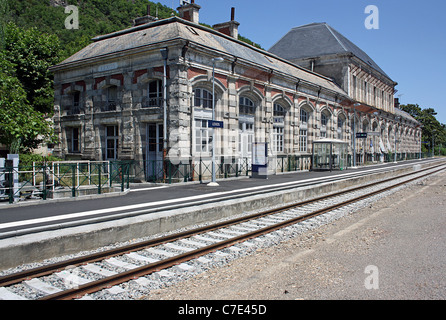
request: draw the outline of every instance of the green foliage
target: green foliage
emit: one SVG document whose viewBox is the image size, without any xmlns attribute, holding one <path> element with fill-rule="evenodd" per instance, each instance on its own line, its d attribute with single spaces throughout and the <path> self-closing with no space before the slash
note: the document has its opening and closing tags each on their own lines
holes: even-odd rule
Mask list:
<svg viewBox="0 0 446 320">
<path fill-rule="evenodd" d="M 20 161 L 19 166 L 22 168 L 28 168 L 32 167 L 34 161 L 37 165 L 42 165 L 45 163 L 58 161 L 62 161 L 64 160 L 53 156 L 49 156 L 45 157 L 41 155 L 35 154 L 20 154 L 19 157 Z"/>
<path fill-rule="evenodd" d="M 247 38 L 240 35 L 238 36 L 238 40 L 245 42 L 260 49 L 263 49 L 260 44 L 255 43 Z"/>
<path fill-rule="evenodd" d="M 404 111 L 408 113 L 422 124 L 422 140 L 430 143 L 428 144 L 422 144 L 423 152 L 427 152 L 428 145 L 430 150 L 432 150 L 432 143 L 434 143 L 436 152 L 440 149 L 436 147 L 440 145 L 446 146 L 446 125 L 439 122 L 436 118 L 437 113 L 433 108 L 429 108 L 423 109 L 417 104 L 410 104 L 406 105 L 400 105 L 400 108 Z"/>
<path fill-rule="evenodd" d="M 134 19 L 146 15 L 147 11 L 147 5 L 151 4 L 151 12 L 153 16 L 158 12 L 159 19 L 171 17 L 172 9 L 161 4 L 145 0 L 115 0 L 111 1 L 95 0 L 77 0 L 55 1 L 29 0 L 25 1 L 9 0 L 0 0 L 1 1 L 9 1 L 11 10 L 10 17 L 19 26 L 23 28 L 37 27 L 40 31 L 57 36 L 60 40 L 62 49 L 60 53 L 60 57 L 59 62 L 67 58 L 88 45 L 93 37 L 114 32 L 131 27 Z M 65 29 L 65 19 L 69 16 L 65 12 L 65 7 L 56 3 L 78 6 L 79 12 L 79 29 Z"/>
<path fill-rule="evenodd" d="M 51 124 L 45 120 L 44 115 L 33 108 L 29 103 L 27 97 L 27 93 L 18 77 L 16 77 L 17 70 L 16 65 L 7 59 L 6 51 L 0 51 L 0 143 L 4 144 L 9 147 L 11 153 L 17 153 L 35 148 L 43 141 L 55 142 L 55 138 Z"/>
<path fill-rule="evenodd" d="M 171 8 L 155 2 L 144 0 L 115 0 L 111 1 L 95 0 L 67 0 L 63 2 L 67 5 L 74 5 L 78 6 L 79 12 L 79 29 L 75 29 L 69 30 L 64 27 L 65 20 L 68 16 L 65 12 L 65 7 L 56 4 L 62 1 L 48 0 L 29 0 L 25 1 L 9 0 L 0 0 L 9 2 L 10 12 L 10 19 L 18 26 L 26 29 L 32 27 L 37 27 L 39 31 L 57 36 L 61 43 L 60 61 L 64 60 L 88 45 L 93 37 L 118 31 L 131 27 L 134 19 L 143 16 L 147 15 L 147 5 L 150 4 L 151 8 L 151 15 L 163 19 L 171 17 L 172 13 L 178 15 L 176 11 L 172 12 Z M 257 47 L 262 48 L 257 44 L 244 37 L 240 36 L 239 39 Z"/>
<path fill-rule="evenodd" d="M 57 63 L 59 59 L 58 54 L 60 50 L 60 43 L 56 36 L 40 33 L 36 28 L 24 29 L 18 27 L 13 23 L 7 23 L 5 30 L 5 54 L 4 58 L 14 66 L 15 70 L 14 74 L 20 82 L 26 92 L 28 102 L 33 106 L 35 110 L 44 113 L 52 113 L 54 96 L 52 81 L 52 76 L 48 70 L 49 67 Z"/>
<path fill-rule="evenodd" d="M 10 0 L 0 0 L 0 141 L 16 153 L 33 149 L 43 141 L 55 143 L 55 137 L 51 124 L 44 118 L 52 115 L 54 94 L 52 74 L 48 71 L 49 67 L 62 61 L 88 45 L 93 37 L 132 27 L 133 19 L 147 14 L 147 5 L 151 4 L 151 15 L 157 15 L 161 20 L 177 13 L 170 8 L 161 4 L 145 0 L 115 0 L 111 1 L 95 0 L 28 0 L 24 1 Z M 79 10 L 79 29 L 65 29 L 65 21 L 68 16 L 65 12 L 65 5 L 77 5 Z M 254 45 L 259 46 L 241 36 L 240 39 Z"/>
</svg>

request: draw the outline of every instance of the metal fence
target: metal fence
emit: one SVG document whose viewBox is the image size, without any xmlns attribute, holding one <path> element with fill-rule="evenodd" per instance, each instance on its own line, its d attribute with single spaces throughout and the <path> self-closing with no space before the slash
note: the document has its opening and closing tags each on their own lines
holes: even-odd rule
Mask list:
<svg viewBox="0 0 446 320">
<path fill-rule="evenodd" d="M 203 157 L 190 160 L 172 161 L 168 160 L 114 161 L 68 161 L 45 163 L 34 163 L 30 166 L 6 167 L 0 168 L 0 199 L 12 203 L 21 199 L 51 199 L 67 197 L 76 197 L 81 195 L 98 194 L 128 190 L 131 183 L 147 182 L 168 184 L 193 181 L 202 182 L 210 181 L 212 176 L 212 159 Z M 252 170 L 251 158 L 231 158 L 217 157 L 215 164 L 216 179 L 223 179 L 244 176 L 249 176 Z M 268 169 L 270 174 L 311 169 L 311 156 L 301 156 L 289 155 L 268 158 Z M 363 159 L 357 157 L 357 165 L 361 165 L 378 162 L 394 162 L 394 154 L 374 155 L 369 154 Z M 419 153 L 410 154 L 401 152 L 397 157 L 397 161 L 416 159 L 420 157 Z M 352 158 L 350 154 L 348 161 L 352 165 Z M 429 154 L 422 154 L 423 158 L 430 156 Z"/>
<path fill-rule="evenodd" d="M 106 193 L 116 191 L 123 191 L 129 187 L 129 172 L 130 164 L 124 162 L 96 161 L 78 161 L 74 162 L 68 161 L 67 162 L 37 163 L 27 166 L 20 165 L 17 167 L 5 167 L 0 170 L 0 199 L 7 200 L 12 203 L 21 199 L 41 199 L 69 197 L 75 197 L 80 195 L 97 194 Z"/>
</svg>

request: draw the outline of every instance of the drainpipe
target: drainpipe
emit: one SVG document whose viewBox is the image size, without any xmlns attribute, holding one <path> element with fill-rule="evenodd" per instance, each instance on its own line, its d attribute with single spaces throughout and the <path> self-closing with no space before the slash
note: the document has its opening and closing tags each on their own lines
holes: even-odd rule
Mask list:
<svg viewBox="0 0 446 320">
<path fill-rule="evenodd" d="M 167 65 L 168 53 L 168 49 L 167 47 L 160 50 L 162 57 L 164 61 L 163 87 L 163 114 L 164 112 L 163 121 L 163 165 L 167 156 Z"/>
</svg>

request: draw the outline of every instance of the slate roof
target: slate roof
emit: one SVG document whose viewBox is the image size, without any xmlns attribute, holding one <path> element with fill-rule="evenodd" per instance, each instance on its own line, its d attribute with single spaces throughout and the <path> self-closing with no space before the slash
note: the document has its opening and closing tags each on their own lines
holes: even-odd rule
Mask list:
<svg viewBox="0 0 446 320">
<path fill-rule="evenodd" d="M 192 23 L 186 20 L 176 17 L 165 19 L 98 37 L 94 38 L 94 42 L 59 64 L 53 67 L 53 70 L 61 69 L 66 66 L 75 65 L 125 52 L 144 48 L 172 40 L 188 40 L 192 43 L 225 53 L 242 60 L 248 61 L 272 70 L 280 72 L 324 88 L 348 99 L 348 94 L 338 86 L 330 79 L 324 76 L 311 72 L 284 59 L 268 52 L 254 47 L 206 27 Z"/>
<path fill-rule="evenodd" d="M 366 53 L 337 31 L 326 23 L 314 23 L 298 27 L 292 29 L 275 44 L 271 47 L 268 51 L 285 59 L 290 60 L 302 59 L 314 57 L 320 57 L 328 55 L 347 53 L 351 53 L 358 58 L 389 79 L 391 79 Z"/>
<path fill-rule="evenodd" d="M 393 109 L 395 110 L 395 114 L 396 116 L 400 116 L 401 118 L 405 118 L 406 120 L 411 121 L 415 123 L 420 123 L 408 113 L 396 107 Z"/>
</svg>

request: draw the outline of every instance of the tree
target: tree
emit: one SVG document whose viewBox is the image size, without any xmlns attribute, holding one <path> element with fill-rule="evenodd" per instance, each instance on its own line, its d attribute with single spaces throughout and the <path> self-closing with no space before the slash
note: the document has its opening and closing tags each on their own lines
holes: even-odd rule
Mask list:
<svg viewBox="0 0 446 320">
<path fill-rule="evenodd" d="M 44 118 L 42 114 L 34 110 L 27 102 L 26 97 L 26 93 L 18 79 L 10 76 L 0 70 L 0 143 L 4 144 L 9 147 L 11 153 L 17 153 L 35 148 L 45 140 L 54 141 L 54 135 L 52 127 Z M 0 64 L 5 65 L 5 59 Z"/>
<path fill-rule="evenodd" d="M 436 118 L 437 113 L 433 108 L 429 108 L 423 109 L 417 104 L 410 104 L 406 105 L 400 105 L 401 109 L 409 114 L 422 124 L 422 140 L 428 142 L 431 151 L 433 146 L 432 143 L 437 146 L 441 144 L 444 146 L 446 145 L 446 126 L 440 123 Z"/>
<path fill-rule="evenodd" d="M 37 111 L 47 114 L 52 114 L 54 97 L 53 86 L 53 78 L 48 68 L 59 61 L 58 55 L 60 50 L 60 42 L 56 36 L 39 33 L 36 28 L 24 29 L 18 27 L 13 23 L 7 23 L 5 30 L 5 45 L 4 49 L 5 53 L 5 59 L 14 65 L 15 75 L 22 85 L 25 91 L 28 102 Z"/>
<path fill-rule="evenodd" d="M 48 56 L 53 54 L 53 50 L 48 50 L 48 46 L 52 49 L 52 44 L 44 43 L 48 37 L 38 35 L 37 30 L 19 30 L 14 24 L 8 24 L 5 29 L 4 49 L 0 51 L 0 142 L 8 147 L 11 153 L 17 153 L 32 150 L 44 141 L 55 142 L 55 136 L 51 124 L 38 109 L 52 110 L 53 93 L 51 77 L 46 69 L 52 59 Z M 29 103 L 32 98 L 33 105 Z"/>
</svg>

